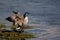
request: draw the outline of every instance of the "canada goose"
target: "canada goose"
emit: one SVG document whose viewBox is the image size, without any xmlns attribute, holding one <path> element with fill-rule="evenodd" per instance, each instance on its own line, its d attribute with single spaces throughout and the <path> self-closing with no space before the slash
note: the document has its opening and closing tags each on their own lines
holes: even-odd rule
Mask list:
<svg viewBox="0 0 60 40">
<path fill-rule="evenodd" d="M 26 25 L 28 23 L 28 19 L 27 14 L 30 14 L 28 12 L 24 12 L 26 13 L 22 16 L 24 17 L 20 16 L 21 15 L 17 12 L 13 11 L 14 15 L 11 16 L 6 18 L 6 20 L 11 21 L 9 22 L 13 22 L 13 25 L 16 25 L 17 24 L 19 28 L 16 29 L 18 29 L 24 25 Z"/>
<path fill-rule="evenodd" d="M 23 16 L 23 25 L 26 25 L 28 22 L 28 16 L 26 16 L 30 13 L 26 12 L 25 13 Z"/>
</svg>

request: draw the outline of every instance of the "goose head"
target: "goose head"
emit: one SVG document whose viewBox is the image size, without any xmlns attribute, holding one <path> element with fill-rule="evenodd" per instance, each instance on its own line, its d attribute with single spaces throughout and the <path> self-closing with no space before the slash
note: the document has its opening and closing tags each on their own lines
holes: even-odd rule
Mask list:
<svg viewBox="0 0 60 40">
<path fill-rule="evenodd" d="M 22 16 L 25 18 L 29 13 L 28 12 L 24 12 L 26 13 Z"/>
</svg>

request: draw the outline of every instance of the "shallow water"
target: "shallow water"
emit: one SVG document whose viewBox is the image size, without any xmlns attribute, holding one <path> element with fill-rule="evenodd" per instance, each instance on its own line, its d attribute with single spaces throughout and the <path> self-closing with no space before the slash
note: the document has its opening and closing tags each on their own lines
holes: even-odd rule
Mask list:
<svg viewBox="0 0 60 40">
<path fill-rule="evenodd" d="M 8 25 L 13 24 L 5 20 L 5 18 L 13 14 L 12 11 L 17 11 L 21 13 L 22 16 L 27 10 L 30 14 L 28 15 L 29 17 L 29 21 L 28 25 L 35 26 L 33 29 L 26 29 L 27 32 L 35 34 L 37 38 L 29 39 L 26 40 L 60 40 L 60 0 L 0 0 L 0 22 L 5 23 Z"/>
</svg>

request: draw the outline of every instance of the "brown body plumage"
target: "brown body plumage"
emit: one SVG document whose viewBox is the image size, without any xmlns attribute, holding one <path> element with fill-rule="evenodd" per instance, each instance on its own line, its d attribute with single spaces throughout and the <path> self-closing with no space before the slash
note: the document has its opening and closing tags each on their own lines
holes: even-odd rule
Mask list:
<svg viewBox="0 0 60 40">
<path fill-rule="evenodd" d="M 27 24 L 28 23 L 28 19 L 27 15 L 28 13 L 27 12 L 22 16 L 24 17 L 20 16 L 19 12 L 15 12 L 13 11 L 14 14 L 7 19 L 8 21 L 13 22 L 13 25 L 18 25 L 18 27 L 22 27 L 22 26 Z"/>
</svg>

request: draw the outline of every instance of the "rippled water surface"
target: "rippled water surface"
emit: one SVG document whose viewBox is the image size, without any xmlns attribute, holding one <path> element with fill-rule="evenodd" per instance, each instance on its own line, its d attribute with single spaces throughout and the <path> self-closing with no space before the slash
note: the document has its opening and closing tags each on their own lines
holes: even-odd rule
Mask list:
<svg viewBox="0 0 60 40">
<path fill-rule="evenodd" d="M 26 40 L 60 40 L 60 0 L 0 0 L 0 22 L 5 23 L 9 25 L 11 24 L 11 23 L 5 20 L 5 18 L 13 14 L 12 11 L 17 11 L 21 13 L 22 16 L 26 11 L 30 13 L 28 16 L 29 17 L 29 21 L 28 25 L 34 26 L 34 28 L 32 29 L 26 29 L 26 31 L 29 31 L 27 32 L 32 33 L 36 35 L 36 38 L 28 39 Z"/>
</svg>

